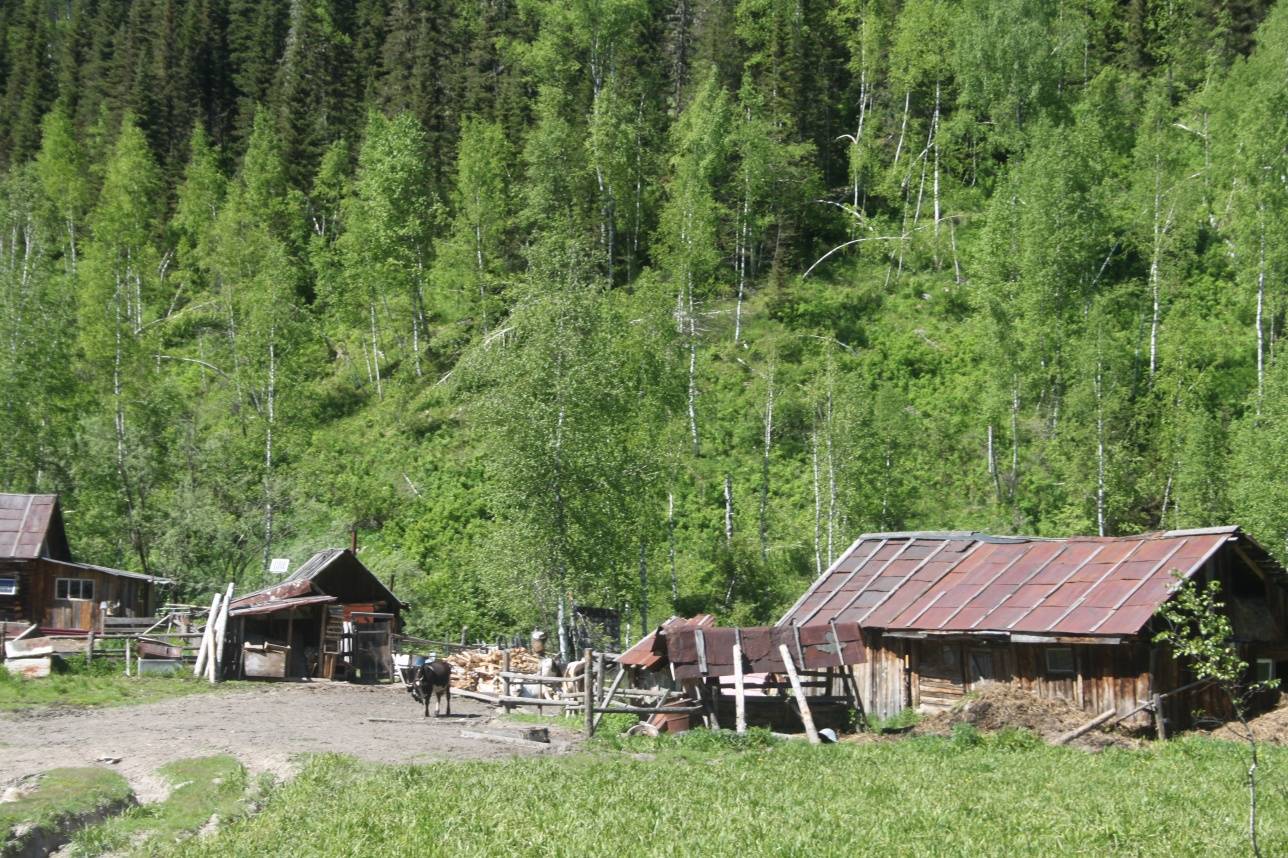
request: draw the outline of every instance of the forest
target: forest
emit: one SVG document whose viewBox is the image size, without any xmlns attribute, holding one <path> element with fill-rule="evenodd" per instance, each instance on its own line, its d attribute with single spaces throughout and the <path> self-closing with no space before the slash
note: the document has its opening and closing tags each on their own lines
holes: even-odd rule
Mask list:
<svg viewBox="0 0 1288 858">
<path fill-rule="evenodd" d="M 177 578 L 179 599 L 234 580 L 242 591 L 271 580 L 269 561 L 359 539 L 363 559 L 412 603 L 412 632 L 492 634 L 553 622 L 572 603 L 616 608 L 637 630 L 674 613 L 710 611 L 731 622 L 769 621 L 862 532 L 912 529 L 1102 535 L 1236 523 L 1288 561 L 1288 361 L 1278 355 L 1288 303 L 1288 7 L 1256 0 L 12 0 L 0 8 L 0 490 L 59 492 L 79 558 Z"/>
</svg>

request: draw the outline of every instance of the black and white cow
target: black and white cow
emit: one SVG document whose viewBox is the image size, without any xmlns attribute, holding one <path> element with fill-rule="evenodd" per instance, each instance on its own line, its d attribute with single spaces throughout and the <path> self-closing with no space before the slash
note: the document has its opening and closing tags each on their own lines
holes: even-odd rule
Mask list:
<svg viewBox="0 0 1288 858">
<path fill-rule="evenodd" d="M 413 669 L 412 680 L 408 688 L 414 699 L 424 705 L 424 717 L 428 717 L 431 695 L 434 699 L 435 709 L 434 714 L 437 718 L 445 699 L 445 714 L 450 716 L 450 688 L 451 666 L 440 658 Z"/>
</svg>

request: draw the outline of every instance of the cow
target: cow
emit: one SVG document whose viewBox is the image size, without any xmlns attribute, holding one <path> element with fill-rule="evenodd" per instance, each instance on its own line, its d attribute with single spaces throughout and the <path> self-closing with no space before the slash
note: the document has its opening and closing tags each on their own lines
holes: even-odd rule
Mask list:
<svg viewBox="0 0 1288 858">
<path fill-rule="evenodd" d="M 424 703 L 424 718 L 429 716 L 430 696 L 434 698 L 435 718 L 440 715 L 440 708 L 445 700 L 445 714 L 450 716 L 450 688 L 451 666 L 441 659 L 437 659 L 414 668 L 408 690 L 417 702 Z"/>
</svg>

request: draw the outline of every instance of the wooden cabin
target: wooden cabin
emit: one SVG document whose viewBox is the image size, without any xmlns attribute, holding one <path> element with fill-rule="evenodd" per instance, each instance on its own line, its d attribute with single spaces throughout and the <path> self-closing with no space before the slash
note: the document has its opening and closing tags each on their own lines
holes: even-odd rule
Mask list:
<svg viewBox="0 0 1288 858">
<path fill-rule="evenodd" d="M 172 582 L 167 579 L 75 561 L 70 550 L 58 495 L 0 494 L 0 622 L 21 626 L 36 625 L 47 633 L 102 631 L 105 617 L 150 617 L 156 604 L 158 587 Z"/>
<path fill-rule="evenodd" d="M 809 589 L 779 622 L 804 627 L 847 620 L 861 624 L 869 661 L 854 668 L 867 713 L 884 718 L 908 707 L 930 712 L 948 707 L 985 682 L 1009 683 L 1048 698 L 1063 698 L 1094 716 L 1111 708 L 1125 716 L 1156 695 L 1182 689 L 1194 677 L 1152 638 L 1159 627 L 1155 613 L 1172 595 L 1179 575 L 1202 582 L 1219 580 L 1241 653 L 1258 679 L 1279 676 L 1288 671 L 1288 573 L 1237 526 L 1103 538 L 1081 537 L 1059 539 L 990 536 L 978 533 L 878 533 L 862 535 Z M 1186 726 L 1196 710 L 1222 715 L 1227 703 L 1209 686 L 1167 697 L 1163 710 L 1170 726 Z M 1146 724 L 1152 715 L 1138 711 L 1128 723 Z"/>
<path fill-rule="evenodd" d="M 238 648 L 238 659 L 228 661 L 230 676 L 253 678 L 308 678 L 373 680 L 390 676 L 392 635 L 400 630 L 403 603 L 348 549 L 326 549 L 315 554 L 282 582 L 232 600 L 228 644 Z"/>
</svg>

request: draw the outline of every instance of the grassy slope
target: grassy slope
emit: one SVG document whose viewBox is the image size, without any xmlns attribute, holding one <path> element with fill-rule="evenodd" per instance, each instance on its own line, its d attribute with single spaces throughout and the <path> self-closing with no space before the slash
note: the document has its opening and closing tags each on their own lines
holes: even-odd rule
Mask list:
<svg viewBox="0 0 1288 858">
<path fill-rule="evenodd" d="M 1182 740 L 1141 751 L 1086 752 L 1047 747 L 1021 735 L 970 742 L 933 739 L 813 748 L 797 743 L 738 752 L 653 744 L 653 754 L 604 753 L 493 763 L 443 763 L 417 767 L 369 768 L 339 757 L 315 758 L 300 777 L 274 795 L 263 812 L 185 850 L 185 856 L 330 855 L 660 855 L 986 855 L 1233 854 L 1245 851 L 1246 800 L 1241 747 L 1209 741 Z M 1267 855 L 1288 851 L 1288 800 L 1278 786 L 1278 769 L 1288 768 L 1288 752 L 1270 748 L 1263 771 L 1270 785 L 1263 792 L 1263 847 Z"/>
<path fill-rule="evenodd" d="M 215 815 L 224 822 L 245 812 L 247 780 L 245 770 L 234 757 L 222 755 L 181 760 L 163 766 L 158 772 L 174 786 L 171 794 L 162 802 L 132 808 L 122 815 L 78 833 L 74 841 L 73 856 L 87 856 L 130 849 L 130 854 L 166 854 L 177 841 L 199 829 Z"/>
<path fill-rule="evenodd" d="M 99 807 L 128 799 L 132 792 L 126 780 L 118 774 L 106 768 L 86 767 L 52 769 L 42 775 L 35 789 L 17 801 L 0 803 L 0 832 L 8 832 L 17 823 L 43 824 L 64 816 L 92 811 Z"/>
</svg>

